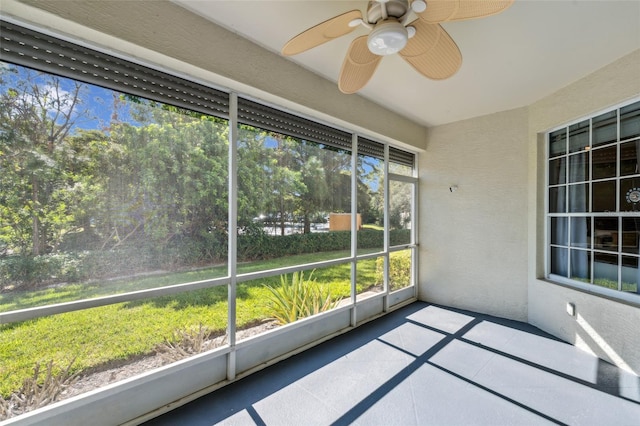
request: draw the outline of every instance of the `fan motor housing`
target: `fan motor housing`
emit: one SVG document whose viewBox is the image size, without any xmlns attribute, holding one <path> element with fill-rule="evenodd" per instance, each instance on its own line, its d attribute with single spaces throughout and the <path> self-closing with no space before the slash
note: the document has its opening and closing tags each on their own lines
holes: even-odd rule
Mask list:
<svg viewBox="0 0 640 426">
<path fill-rule="evenodd" d="M 385 4 L 388 16 L 396 19 L 400 19 L 409 11 L 408 0 L 387 0 Z M 373 25 L 383 19 L 382 9 L 383 5 L 378 1 L 370 1 L 367 10 L 367 19 L 368 23 Z"/>
</svg>

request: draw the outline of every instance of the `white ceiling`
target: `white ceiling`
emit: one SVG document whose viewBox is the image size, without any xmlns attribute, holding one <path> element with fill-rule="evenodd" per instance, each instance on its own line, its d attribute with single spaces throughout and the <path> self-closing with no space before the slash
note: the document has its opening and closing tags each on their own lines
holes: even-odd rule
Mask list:
<svg viewBox="0 0 640 426">
<path fill-rule="evenodd" d="M 437 125 L 528 105 L 633 51 L 640 48 L 640 0 L 615 1 L 609 0 L 517 0 L 510 8 L 501 14 L 481 19 L 441 24 L 458 44 L 463 56 L 462 68 L 453 77 L 442 81 L 432 81 L 423 77 L 396 55 L 384 58 L 371 81 L 358 94 L 427 126 Z M 368 1 L 311 1 L 307 0 L 287 1 L 229 1 L 173 0 L 178 4 L 278 54 L 287 40 L 313 25 L 353 9 L 365 11 Z M 368 32 L 361 27 L 353 33 L 291 58 L 296 63 L 336 83 L 344 56 L 351 41 L 357 36 Z"/>
</svg>

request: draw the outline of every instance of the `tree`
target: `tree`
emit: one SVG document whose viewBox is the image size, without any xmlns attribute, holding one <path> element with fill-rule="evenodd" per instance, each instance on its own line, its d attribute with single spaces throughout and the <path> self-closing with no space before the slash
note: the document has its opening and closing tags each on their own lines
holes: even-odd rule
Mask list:
<svg viewBox="0 0 640 426">
<path fill-rule="evenodd" d="M 362 214 L 363 223 L 382 225 L 383 221 L 384 207 L 384 177 L 382 165 L 382 161 L 376 158 L 367 156 L 359 156 L 358 161 L 358 212 Z"/>
<path fill-rule="evenodd" d="M 238 191 L 238 227 L 245 228 L 253 226 L 254 218 L 264 218 L 273 204 L 271 195 L 272 191 L 270 179 L 270 171 L 267 167 L 270 149 L 265 146 L 269 133 L 251 126 L 244 125 L 240 127 L 238 145 L 238 167 L 237 171 Z"/>
<path fill-rule="evenodd" d="M 411 222 L 411 203 L 412 199 L 411 186 L 403 182 L 395 181 L 390 181 L 390 195 L 389 204 L 390 224 L 393 229 L 409 229 Z"/>
<path fill-rule="evenodd" d="M 279 223 L 281 235 L 285 235 L 286 222 L 294 219 L 294 214 L 299 206 L 299 201 L 301 194 L 306 193 L 307 189 L 302 179 L 302 174 L 299 167 L 299 153 L 294 149 L 297 143 L 293 138 L 287 137 L 280 135 L 273 135 L 277 145 L 270 153 L 267 167 L 271 190 L 272 197 L 271 202 L 271 211 L 276 213 L 276 218 Z"/>
<path fill-rule="evenodd" d="M 305 190 L 300 192 L 299 196 L 298 211 L 303 220 L 303 233 L 311 233 L 311 219 L 313 215 L 325 209 L 329 206 L 328 199 L 329 189 L 325 175 L 325 169 L 322 161 L 330 151 L 324 150 L 316 144 L 303 141 L 298 145 L 298 158 L 302 181 Z"/>
<path fill-rule="evenodd" d="M 20 251 L 25 252 L 29 246 L 33 255 L 42 254 L 60 238 L 64 226 L 72 219 L 64 203 L 62 192 L 66 184 L 64 171 L 60 159 L 65 156 L 66 147 L 64 143 L 74 127 L 76 120 L 88 111 L 82 109 L 81 94 L 84 86 L 80 83 L 19 67 L 2 67 L 1 84 L 3 91 L 0 95 L 0 132 L 3 136 L 0 160 L 3 184 L 2 194 L 3 200 L 2 219 L 3 239 L 12 241 Z"/>
<path fill-rule="evenodd" d="M 127 97 L 132 121 L 111 124 L 111 138 L 122 148 L 124 155 L 111 161 L 106 196 L 110 214 L 104 216 L 103 228 L 108 230 L 106 242 L 113 248 L 129 240 L 136 240 L 140 243 L 150 243 L 155 247 L 163 247 L 176 235 L 196 236 L 214 230 L 226 232 L 227 217 L 228 171 L 227 160 L 228 146 L 227 137 L 228 127 L 225 120 L 138 98 Z"/>
</svg>

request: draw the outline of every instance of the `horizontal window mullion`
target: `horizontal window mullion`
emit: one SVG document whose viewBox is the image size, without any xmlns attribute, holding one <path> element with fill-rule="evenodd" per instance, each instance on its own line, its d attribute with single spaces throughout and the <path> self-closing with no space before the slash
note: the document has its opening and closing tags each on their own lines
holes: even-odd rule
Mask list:
<svg viewBox="0 0 640 426">
<path fill-rule="evenodd" d="M 418 245 L 416 244 L 402 244 L 400 245 L 390 246 L 389 249 L 389 253 L 394 252 L 401 251 L 409 249 L 413 249 L 417 248 Z"/>
<path fill-rule="evenodd" d="M 0 324 L 5 324 L 58 314 L 127 302 L 132 301 L 176 294 L 184 292 L 225 285 L 229 282 L 229 277 L 187 283 L 174 285 L 112 295 L 88 299 L 83 299 L 75 301 L 30 308 L 5 312 L 0 313 Z"/>
<path fill-rule="evenodd" d="M 390 173 L 389 172 L 388 177 L 390 181 L 399 181 L 409 183 L 414 183 L 412 184 L 418 183 L 418 178 L 414 177 L 415 176 L 400 175 L 398 174 Z"/>
<path fill-rule="evenodd" d="M 280 275 L 324 267 L 334 266 L 350 262 L 352 261 L 351 257 L 344 257 L 342 258 L 329 260 L 304 264 L 300 264 L 291 266 L 248 273 L 242 273 L 237 275 L 237 282 L 240 283 L 250 281 L 256 279 L 267 278 Z"/>
</svg>

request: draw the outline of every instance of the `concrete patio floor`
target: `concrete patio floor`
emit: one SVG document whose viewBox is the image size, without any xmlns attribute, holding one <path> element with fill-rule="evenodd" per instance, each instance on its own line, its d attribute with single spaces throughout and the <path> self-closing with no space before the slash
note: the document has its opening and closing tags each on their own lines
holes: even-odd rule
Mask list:
<svg viewBox="0 0 640 426">
<path fill-rule="evenodd" d="M 193 426 L 219 424 L 240 425 L 516 425 L 560 424 L 583 425 L 640 425 L 640 378 L 546 334 L 528 324 L 420 302 L 416 302 L 209 394 L 148 422 L 147 425 L 186 425 Z"/>
</svg>

